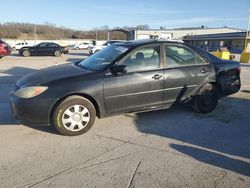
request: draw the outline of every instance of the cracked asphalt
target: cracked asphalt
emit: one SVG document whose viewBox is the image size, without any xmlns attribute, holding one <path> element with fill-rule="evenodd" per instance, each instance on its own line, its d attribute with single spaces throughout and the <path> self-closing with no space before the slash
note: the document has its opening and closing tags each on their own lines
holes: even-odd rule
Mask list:
<svg viewBox="0 0 250 188">
<path fill-rule="evenodd" d="M 19 124 L 13 119 L 8 100 L 8 94 L 13 84 L 22 76 L 33 71 L 58 64 L 69 63 L 82 59 L 86 56 L 86 51 L 71 51 L 69 55 L 58 58 L 52 57 L 32 57 L 26 58 L 17 56 L 15 53 L 0 60 L 0 187 L 108 187 L 117 187 L 121 188 L 142 187 L 148 188 L 163 187 L 250 187 L 250 64 L 242 64 L 242 87 L 240 92 L 222 99 L 214 112 L 205 115 L 196 113 L 185 107 L 180 106 L 167 110 L 115 116 L 103 119 L 97 119 L 91 130 L 86 134 L 75 137 L 69 137 L 58 135 L 53 128 L 41 126 L 35 127 L 29 127 Z"/>
</svg>

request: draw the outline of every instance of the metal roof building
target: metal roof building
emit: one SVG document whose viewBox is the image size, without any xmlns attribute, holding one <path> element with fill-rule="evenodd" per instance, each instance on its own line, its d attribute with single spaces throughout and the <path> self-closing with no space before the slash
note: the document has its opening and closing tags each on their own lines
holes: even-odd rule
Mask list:
<svg viewBox="0 0 250 188">
<path fill-rule="evenodd" d="M 214 51 L 221 47 L 227 47 L 229 50 L 230 51 L 234 53 L 241 53 L 244 48 L 245 41 L 246 37 L 246 32 L 229 32 L 231 33 L 227 33 L 209 34 L 199 35 L 187 36 L 183 37 L 183 40 L 187 43 L 202 47 L 202 48 L 206 48 L 211 51 Z M 247 42 L 247 51 L 250 51 L 250 33 L 248 33 Z"/>
</svg>

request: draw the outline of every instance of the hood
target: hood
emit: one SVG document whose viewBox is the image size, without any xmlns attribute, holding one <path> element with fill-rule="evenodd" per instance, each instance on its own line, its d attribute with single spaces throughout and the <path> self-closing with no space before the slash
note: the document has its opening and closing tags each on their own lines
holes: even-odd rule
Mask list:
<svg viewBox="0 0 250 188">
<path fill-rule="evenodd" d="M 61 79 L 78 76 L 80 75 L 87 74 L 91 73 L 91 71 L 84 70 L 78 67 L 74 64 L 65 64 L 63 65 L 55 66 L 40 70 L 41 71 L 36 71 L 27 75 L 23 77 L 19 80 L 17 81 L 16 85 L 21 88 L 24 87 L 33 86 L 37 86 L 42 85 L 49 82 Z"/>
</svg>

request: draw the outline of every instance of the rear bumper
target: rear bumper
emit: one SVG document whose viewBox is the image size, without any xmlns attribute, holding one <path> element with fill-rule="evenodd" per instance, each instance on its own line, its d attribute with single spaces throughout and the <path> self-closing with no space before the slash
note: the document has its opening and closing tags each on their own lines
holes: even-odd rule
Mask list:
<svg viewBox="0 0 250 188">
<path fill-rule="evenodd" d="M 240 77 L 238 77 L 236 78 L 228 80 L 220 81 L 219 82 L 221 86 L 222 92 L 221 94 L 223 96 L 221 97 L 229 95 L 236 93 L 240 90 L 241 86 L 241 82 Z"/>
</svg>

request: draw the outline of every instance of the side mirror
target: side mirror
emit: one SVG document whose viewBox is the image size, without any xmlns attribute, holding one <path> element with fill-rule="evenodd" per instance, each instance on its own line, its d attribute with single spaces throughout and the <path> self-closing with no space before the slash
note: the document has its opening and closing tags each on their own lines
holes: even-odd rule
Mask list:
<svg viewBox="0 0 250 188">
<path fill-rule="evenodd" d="M 128 72 L 127 71 L 126 67 L 128 66 L 125 65 L 115 65 L 110 69 L 113 74 L 124 73 Z"/>
</svg>

